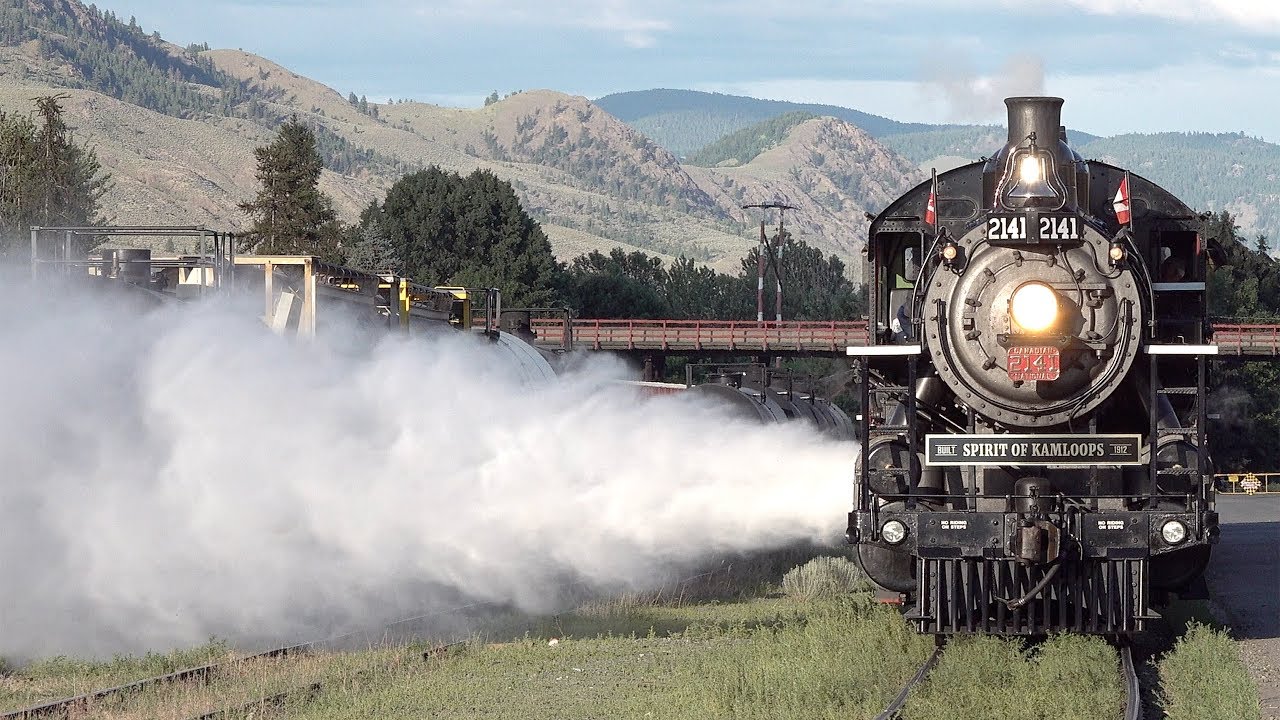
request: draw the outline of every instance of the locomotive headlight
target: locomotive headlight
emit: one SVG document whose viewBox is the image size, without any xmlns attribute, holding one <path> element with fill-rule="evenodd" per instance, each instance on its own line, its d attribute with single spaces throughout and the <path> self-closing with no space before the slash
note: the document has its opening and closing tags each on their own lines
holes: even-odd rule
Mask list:
<svg viewBox="0 0 1280 720">
<path fill-rule="evenodd" d="M 1166 521 L 1161 527 L 1161 534 L 1164 541 L 1170 545 L 1176 545 L 1181 543 L 1188 537 L 1188 530 L 1185 524 L 1180 521 L 1175 519 Z"/>
<path fill-rule="evenodd" d="M 906 525 L 902 522 L 896 519 L 892 519 L 885 522 L 881 527 L 881 536 L 884 541 L 890 544 L 896 545 L 902 542 L 906 539 L 908 532 Z"/>
<path fill-rule="evenodd" d="M 1058 302 L 1057 293 L 1047 285 L 1037 282 L 1030 282 L 1017 287 L 1010 300 L 1010 310 L 1014 321 L 1021 329 L 1033 332 L 1041 332 L 1050 327 L 1058 317 Z"/>
</svg>

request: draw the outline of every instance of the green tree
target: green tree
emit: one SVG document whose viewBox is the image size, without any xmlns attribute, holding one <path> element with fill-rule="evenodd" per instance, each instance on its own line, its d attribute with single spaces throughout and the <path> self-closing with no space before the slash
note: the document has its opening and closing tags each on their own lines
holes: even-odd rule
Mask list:
<svg viewBox="0 0 1280 720">
<path fill-rule="evenodd" d="M 110 176 L 103 172 L 93 149 L 75 143 L 73 134 L 63 118 L 58 96 L 36 98 L 36 114 L 39 124 L 31 117 L 0 112 L 0 254 L 25 247 L 30 226 L 84 225 L 97 225 L 99 200 L 109 187 Z"/>
<path fill-rule="evenodd" d="M 659 318 L 671 316 L 671 307 L 664 295 L 667 275 L 660 259 L 638 251 L 628 253 L 616 247 L 607 256 L 596 250 L 573 259 L 565 273 L 562 288 L 562 296 L 568 305 L 576 309 L 581 317 L 602 318 Z"/>
<path fill-rule="evenodd" d="M 1211 410 L 1220 417 L 1211 425 L 1213 458 L 1219 471 L 1266 471 L 1280 466 L 1280 365 L 1266 362 L 1224 363 L 1215 368 Z M 1224 211 L 1210 216 L 1202 233 L 1213 242 L 1215 262 L 1210 278 L 1210 314 L 1218 318 L 1273 323 L 1280 314 L 1280 263 L 1266 253 L 1261 240 L 1255 239 L 1256 248 L 1249 247 L 1229 213 Z"/>
<path fill-rule="evenodd" d="M 377 272 L 388 270 L 398 271 L 402 264 L 401 260 L 387 232 L 377 217 L 372 217 L 368 223 L 353 226 L 349 234 L 351 238 L 346 255 L 346 263 L 354 268 Z"/>
<path fill-rule="evenodd" d="M 754 285 L 748 283 L 746 277 L 735 277 L 716 272 L 697 263 L 692 258 L 682 257 L 672 262 L 668 270 L 665 293 L 675 319 L 724 319 L 728 320 L 749 319 L 753 317 Z"/>
<path fill-rule="evenodd" d="M 338 248 L 341 230 L 329 198 L 320 191 L 319 184 L 323 164 L 316 146 L 316 137 L 310 128 L 294 117 L 282 125 L 275 140 L 255 150 L 260 190 L 253 201 L 240 204 L 241 210 L 253 217 L 253 249 L 258 253 L 314 255 L 333 261 L 340 259 Z"/>
<path fill-rule="evenodd" d="M 433 167 L 406 175 L 390 189 L 383 203 L 367 207 L 360 220 L 362 229 L 379 222 L 402 265 L 401 271 L 417 281 L 433 285 L 446 284 L 501 288 L 506 306 L 545 306 L 554 300 L 560 266 L 555 262 L 551 246 L 540 226 L 524 211 L 511 185 L 486 170 L 478 170 L 465 177 Z"/>
<path fill-rule="evenodd" d="M 842 261 L 834 255 L 824 257 L 820 249 L 814 248 L 786 233 L 778 259 L 778 265 L 782 278 L 784 320 L 846 320 L 860 317 L 865 307 L 864 295 L 845 274 L 846 269 Z M 754 278 L 758 273 L 759 246 L 751 249 L 742 261 L 742 276 Z M 764 283 L 766 303 L 770 303 L 777 284 L 777 276 L 772 263 L 767 263 Z M 774 317 L 771 303 L 765 313 L 767 319 Z"/>
</svg>

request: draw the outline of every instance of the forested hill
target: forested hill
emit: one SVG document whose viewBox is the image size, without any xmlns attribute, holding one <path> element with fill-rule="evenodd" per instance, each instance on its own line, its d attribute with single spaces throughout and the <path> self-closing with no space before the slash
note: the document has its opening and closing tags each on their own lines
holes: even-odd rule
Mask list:
<svg viewBox="0 0 1280 720">
<path fill-rule="evenodd" d="M 91 90 L 127 103 L 180 119 L 199 119 L 215 116 L 249 119 L 273 128 L 289 116 L 270 103 L 280 99 L 279 92 L 246 83 L 222 70 L 206 53 L 208 45 L 181 48 L 163 40 L 158 33 L 147 34 L 132 16 L 127 24 L 110 11 L 73 0 L 0 0 L 0 64 L 16 69 L 19 81 L 62 88 Z M 339 173 L 354 172 L 376 164 L 391 172 L 407 169 L 399 162 L 358 147 L 322 126 L 316 129 L 317 141 L 327 167 Z"/>
<path fill-rule="evenodd" d="M 808 120 L 819 117 L 811 113 L 800 111 L 786 113 L 730 134 L 690 155 L 686 160 L 688 164 L 706 167 L 731 166 L 746 164 L 764 152 L 782 143 L 794 127 Z"/>
<path fill-rule="evenodd" d="M 158 35 L 147 35 L 132 17 L 127 25 L 112 13 L 71 0 L 0 0 L 0 42 L 10 54 L 34 61 L 27 64 L 24 80 L 51 82 L 62 87 L 90 89 L 130 103 L 176 117 L 191 117 L 197 113 L 218 112 L 229 113 L 244 97 L 242 85 L 199 56 L 162 41 Z"/>
<path fill-rule="evenodd" d="M 1227 210 L 1232 214 L 1245 236 L 1252 241 L 1260 232 L 1271 239 L 1271 248 L 1280 236 L 1280 146 L 1241 134 L 1183 133 L 1162 133 L 1148 135 L 1132 134 L 1099 139 L 1078 148 L 1082 155 L 1125 167 L 1158 183 L 1198 210 L 1205 211 Z"/>
<path fill-rule="evenodd" d="M 688 155 L 736 131 L 789 112 L 806 112 L 814 115 L 835 117 L 857 126 L 874 137 L 935 129 L 943 126 L 901 122 L 849 108 L 831 105 L 796 103 L 690 90 L 656 89 L 612 94 L 596 99 L 595 104 L 634 127 L 678 155 Z"/>
</svg>

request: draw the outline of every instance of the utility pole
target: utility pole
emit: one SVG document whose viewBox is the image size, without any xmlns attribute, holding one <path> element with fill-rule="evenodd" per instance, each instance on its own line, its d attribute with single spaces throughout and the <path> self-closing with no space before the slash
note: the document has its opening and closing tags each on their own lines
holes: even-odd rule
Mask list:
<svg viewBox="0 0 1280 720">
<path fill-rule="evenodd" d="M 754 208 L 779 210 L 779 220 L 778 229 L 771 243 L 766 234 L 766 221 L 762 219 L 760 225 L 760 241 L 758 258 L 757 307 L 757 323 L 763 323 L 764 311 L 764 296 L 763 291 L 766 272 L 766 257 L 776 279 L 775 298 L 775 321 L 782 322 L 783 289 L 781 280 L 780 263 L 786 237 L 784 219 L 785 211 L 799 209 L 784 203 L 776 202 L 742 205 L 743 210 Z"/>
</svg>

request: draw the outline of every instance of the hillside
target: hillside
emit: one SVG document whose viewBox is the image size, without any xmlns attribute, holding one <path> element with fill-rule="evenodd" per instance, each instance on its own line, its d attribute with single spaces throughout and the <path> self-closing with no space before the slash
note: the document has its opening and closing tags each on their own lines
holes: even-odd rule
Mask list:
<svg viewBox="0 0 1280 720">
<path fill-rule="evenodd" d="M 71 0 L 0 0 L 0 111 L 29 113 L 33 96 L 63 93 L 67 119 L 81 139 L 93 147 L 115 183 L 103 200 L 104 216 L 118 224 L 198 224 L 239 231 L 249 223 L 236 206 L 256 192 L 253 149 L 269 140 L 280 123 L 294 115 L 315 128 L 326 167 L 321 187 L 334 197 L 341 219 L 351 221 L 406 171 L 433 165 L 464 173 L 483 167 L 512 183 L 529 211 L 543 224 L 559 257 L 566 259 L 591 250 L 640 249 L 668 258 L 685 254 L 720 269 L 733 270 L 754 237 L 758 216 L 742 211 L 741 203 L 780 199 L 805 208 L 792 225 L 806 242 L 850 260 L 865 225 L 861 213 L 907 185 L 901 174 L 912 170 L 868 136 L 852 144 L 876 160 L 863 167 L 851 162 L 830 163 L 828 168 L 806 167 L 804 162 L 841 155 L 840 145 L 855 134 L 852 126 L 822 135 L 778 136 L 776 150 L 801 165 L 780 169 L 767 162 L 749 162 L 729 173 L 686 167 L 671 151 L 584 99 L 549 91 L 525 91 L 479 109 L 452 109 L 411 102 L 384 104 L 351 102 L 348 96 L 247 51 L 173 46 L 137 22 L 123 23 L 112 14 Z M 895 175 L 875 176 L 882 168 L 898 168 Z"/>
<path fill-rule="evenodd" d="M 1127 168 L 1162 185 L 1200 211 L 1227 210 L 1235 217 L 1245 237 L 1252 238 L 1261 232 L 1274 240 L 1280 236 L 1280 146 L 1236 133 L 1162 133 L 1149 135 L 1125 135 L 1095 140 L 1079 149 L 1083 155 Z"/>
<path fill-rule="evenodd" d="M 1069 130 L 1069 142 L 1084 157 L 1124 167 L 1158 183 L 1201 212 L 1227 210 L 1237 219 L 1243 234 L 1251 238 L 1260 232 L 1273 239 L 1280 236 L 1280 146 L 1237 133 L 1185 133 L 1129 134 L 1106 138 Z M 883 144 L 927 171 L 930 166 L 943 171 L 993 153 L 1006 141 L 1006 129 L 996 126 L 978 126 L 899 134 L 880 138 Z"/>
<path fill-rule="evenodd" d="M 678 155 L 686 156 L 734 132 L 788 112 L 804 112 L 814 115 L 835 117 L 857 126 L 876 138 L 906 132 L 914 132 L 935 129 L 942 126 L 900 122 L 849 108 L 830 105 L 796 103 L 690 90 L 655 89 L 612 94 L 595 100 L 596 104 L 607 112 L 623 120 Z"/>
</svg>

